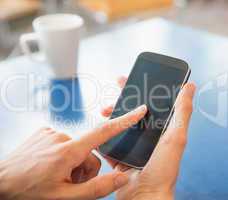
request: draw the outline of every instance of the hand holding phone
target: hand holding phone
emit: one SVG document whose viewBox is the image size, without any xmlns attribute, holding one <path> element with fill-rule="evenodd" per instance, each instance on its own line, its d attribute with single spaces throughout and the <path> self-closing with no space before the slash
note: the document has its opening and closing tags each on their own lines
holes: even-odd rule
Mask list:
<svg viewBox="0 0 228 200">
<path fill-rule="evenodd" d="M 142 104 L 146 104 L 148 108 L 148 114 L 138 124 L 125 131 L 120 135 L 107 142 L 98 149 L 105 156 L 124 164 L 132 167 L 141 169 L 145 166 L 154 150 L 161 136 L 167 128 L 173 112 L 176 98 L 180 90 L 187 81 L 190 74 L 190 70 L 186 62 L 178 59 L 162 55 L 147 52 L 139 55 L 134 67 L 120 96 L 111 117 L 113 119 L 127 113 Z"/>
<path fill-rule="evenodd" d="M 172 120 L 170 126 L 168 126 L 166 131 L 159 141 L 150 159 L 142 171 L 139 172 L 137 169 L 132 168 L 130 169 L 126 166 L 115 160 L 111 159 L 107 159 L 110 165 L 117 170 L 121 171 L 126 173 L 131 176 L 130 181 L 127 185 L 119 190 L 116 194 L 116 200 L 131 200 L 162 199 L 167 200 L 174 199 L 175 184 L 176 182 L 180 166 L 180 162 L 184 151 L 187 138 L 187 133 L 188 125 L 190 120 L 192 109 L 192 102 L 195 90 L 195 85 L 191 83 L 187 83 L 183 88 L 178 96 L 176 103 L 175 110 L 174 114 L 175 118 L 182 122 L 182 126 L 176 129 L 174 125 Z M 110 106 L 102 110 L 102 115 L 105 117 L 109 117 L 113 111 L 113 106 Z M 123 77 L 117 81 L 122 89 L 123 87 L 124 89 L 127 79 Z"/>
</svg>

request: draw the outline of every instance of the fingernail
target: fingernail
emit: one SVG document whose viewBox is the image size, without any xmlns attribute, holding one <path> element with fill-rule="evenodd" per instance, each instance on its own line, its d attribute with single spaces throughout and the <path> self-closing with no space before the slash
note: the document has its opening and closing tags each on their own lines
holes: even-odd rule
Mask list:
<svg viewBox="0 0 228 200">
<path fill-rule="evenodd" d="M 195 93 L 196 89 L 196 87 L 195 83 L 191 82 L 189 83 L 187 83 L 186 86 L 186 91 L 189 95 L 193 97 Z"/>
<path fill-rule="evenodd" d="M 129 180 L 128 176 L 126 174 L 120 173 L 116 176 L 116 177 L 114 181 L 115 183 L 115 187 L 118 188 L 119 188 L 127 184 Z"/>
<path fill-rule="evenodd" d="M 193 83 L 190 83 L 193 96 L 196 90 L 196 84 L 192 82 Z"/>
<path fill-rule="evenodd" d="M 147 110 L 147 106 L 144 104 L 145 105 L 141 105 L 139 108 L 138 106 L 138 111 L 141 112 L 146 112 Z"/>
</svg>

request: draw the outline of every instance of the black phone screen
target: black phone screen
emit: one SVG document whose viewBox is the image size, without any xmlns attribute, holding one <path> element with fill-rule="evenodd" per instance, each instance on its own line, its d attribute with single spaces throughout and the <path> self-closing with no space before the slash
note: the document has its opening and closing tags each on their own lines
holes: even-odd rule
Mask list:
<svg viewBox="0 0 228 200">
<path fill-rule="evenodd" d="M 143 104 L 146 104 L 148 108 L 148 112 L 144 118 L 139 123 L 110 140 L 99 148 L 100 152 L 123 163 L 127 164 L 131 166 L 140 168 L 145 166 L 157 144 L 163 130 L 171 112 L 177 96 L 189 70 L 187 64 L 176 59 L 151 53 L 143 53 L 138 58 L 126 84 L 119 98 L 112 114 L 111 119 L 118 117 L 125 114 Z"/>
</svg>

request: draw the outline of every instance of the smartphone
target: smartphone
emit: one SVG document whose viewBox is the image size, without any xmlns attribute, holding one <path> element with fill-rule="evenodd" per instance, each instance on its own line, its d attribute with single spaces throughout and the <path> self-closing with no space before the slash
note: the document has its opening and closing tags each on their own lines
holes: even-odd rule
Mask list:
<svg viewBox="0 0 228 200">
<path fill-rule="evenodd" d="M 139 55 L 133 68 L 130 74 L 126 84 L 118 100 L 111 116 L 111 120 L 129 112 L 142 104 L 146 104 L 148 108 L 148 111 L 145 117 L 138 123 L 99 147 L 99 152 L 103 155 L 128 166 L 141 169 L 145 166 L 152 154 L 161 136 L 165 131 L 165 130 L 168 125 L 173 113 L 177 96 L 184 84 L 188 81 L 191 71 L 188 65 L 185 61 L 163 55 L 147 52 L 145 52 Z"/>
</svg>

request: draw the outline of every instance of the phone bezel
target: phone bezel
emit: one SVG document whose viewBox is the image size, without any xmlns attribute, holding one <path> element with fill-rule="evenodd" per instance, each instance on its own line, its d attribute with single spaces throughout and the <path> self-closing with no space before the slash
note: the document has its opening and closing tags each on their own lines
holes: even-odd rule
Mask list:
<svg viewBox="0 0 228 200">
<path fill-rule="evenodd" d="M 181 70 L 185 70 L 187 71 L 185 77 L 181 86 L 181 89 L 187 83 L 191 73 L 191 70 L 188 64 L 184 61 L 180 59 L 160 54 L 149 52 L 144 52 L 140 54 L 137 59 L 136 62 L 140 59 L 142 58 L 150 61 L 154 63 L 157 63 L 165 65 L 170 67 L 177 68 Z M 100 147 L 98 147 L 98 151 L 102 156 L 110 159 L 120 163 L 129 167 L 141 170 L 145 167 L 137 166 L 133 165 L 117 159 L 107 155 L 100 150 Z M 161 136 L 164 135 L 165 132 L 173 115 L 175 106 L 176 104 L 176 100 L 172 108 L 168 117 L 165 125 L 161 134 Z M 134 68 L 133 66 L 133 68 L 130 74 L 131 74 Z M 186 69 L 183 69 L 183 67 L 186 67 Z"/>
</svg>

